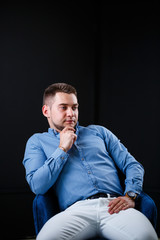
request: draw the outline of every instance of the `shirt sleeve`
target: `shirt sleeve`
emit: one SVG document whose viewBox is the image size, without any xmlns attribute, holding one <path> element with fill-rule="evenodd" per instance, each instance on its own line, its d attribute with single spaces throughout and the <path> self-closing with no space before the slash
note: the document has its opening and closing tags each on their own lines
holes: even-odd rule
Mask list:
<svg viewBox="0 0 160 240">
<path fill-rule="evenodd" d="M 105 141 L 107 148 L 108 151 L 113 160 L 120 170 L 124 173 L 126 177 L 125 182 L 125 189 L 124 194 L 128 191 L 132 191 L 138 194 L 142 191 L 144 174 L 144 169 L 142 165 L 129 153 L 127 149 L 114 134 L 110 131 L 106 129 L 105 132 Z"/>
<path fill-rule="evenodd" d="M 67 160 L 68 156 L 69 155 L 62 150 L 62 149 L 58 148 L 53 152 L 49 158 L 47 158 L 42 148 L 39 143 L 38 139 L 34 134 L 28 141 L 26 145 L 25 153 L 24 155 L 23 164 L 26 170 L 26 179 L 32 191 L 36 194 L 43 194 L 48 191 L 48 190 L 56 181 L 61 171 Z"/>
</svg>

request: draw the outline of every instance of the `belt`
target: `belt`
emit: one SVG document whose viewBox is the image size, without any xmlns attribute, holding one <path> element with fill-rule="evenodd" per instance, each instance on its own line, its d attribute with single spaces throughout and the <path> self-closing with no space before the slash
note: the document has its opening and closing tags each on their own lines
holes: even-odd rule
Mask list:
<svg viewBox="0 0 160 240">
<path fill-rule="evenodd" d="M 98 193 L 94 195 L 88 197 L 87 199 L 96 199 L 101 197 L 104 198 L 113 198 L 118 196 L 116 195 L 104 193 Z"/>
</svg>

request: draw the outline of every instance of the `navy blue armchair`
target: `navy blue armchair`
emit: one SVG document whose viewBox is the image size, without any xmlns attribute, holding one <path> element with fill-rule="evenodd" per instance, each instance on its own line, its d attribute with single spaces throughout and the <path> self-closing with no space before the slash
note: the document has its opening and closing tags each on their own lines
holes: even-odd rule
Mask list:
<svg viewBox="0 0 160 240">
<path fill-rule="evenodd" d="M 36 196 L 33 201 L 33 213 L 35 228 L 36 236 L 38 233 L 46 222 L 53 216 L 57 213 L 59 212 L 58 202 L 54 193 L 52 192 L 54 191 L 49 190 L 46 194 L 42 195 L 36 195 Z M 136 209 L 140 211 L 149 219 L 152 224 L 154 228 L 156 228 L 157 216 L 157 210 L 156 206 L 154 202 L 150 196 L 143 192 L 139 195 L 139 197 L 136 203 Z M 96 240 L 105 239 L 103 238 L 98 238 L 98 235 L 96 239 Z"/>
</svg>

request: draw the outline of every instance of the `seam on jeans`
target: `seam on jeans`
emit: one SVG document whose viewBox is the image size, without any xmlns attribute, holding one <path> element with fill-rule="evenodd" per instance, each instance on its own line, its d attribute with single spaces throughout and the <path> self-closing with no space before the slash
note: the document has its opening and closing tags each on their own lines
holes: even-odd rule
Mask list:
<svg viewBox="0 0 160 240">
<path fill-rule="evenodd" d="M 99 213 L 100 205 L 99 207 L 100 203 L 100 199 L 98 199 L 98 209 L 96 209 L 97 213 L 97 217 L 96 226 L 96 231 L 98 234 L 99 230 L 100 220 Z"/>
</svg>

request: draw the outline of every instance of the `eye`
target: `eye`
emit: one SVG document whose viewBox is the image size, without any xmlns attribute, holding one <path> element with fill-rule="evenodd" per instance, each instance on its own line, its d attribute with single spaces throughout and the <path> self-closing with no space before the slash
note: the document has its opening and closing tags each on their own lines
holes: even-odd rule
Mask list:
<svg viewBox="0 0 160 240">
<path fill-rule="evenodd" d="M 62 110 L 66 110 L 68 108 L 66 106 L 62 106 L 60 107 Z"/>
<path fill-rule="evenodd" d="M 78 109 L 78 108 L 79 107 L 75 106 L 73 107 L 72 108 L 73 112 L 74 111 Z"/>
</svg>

